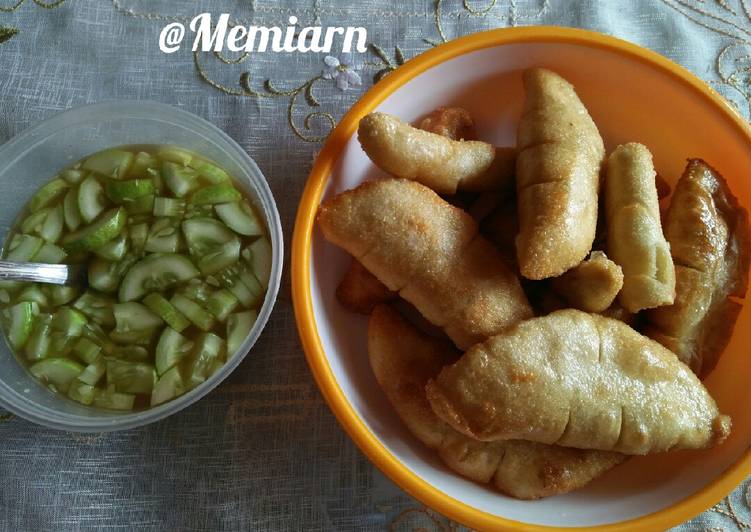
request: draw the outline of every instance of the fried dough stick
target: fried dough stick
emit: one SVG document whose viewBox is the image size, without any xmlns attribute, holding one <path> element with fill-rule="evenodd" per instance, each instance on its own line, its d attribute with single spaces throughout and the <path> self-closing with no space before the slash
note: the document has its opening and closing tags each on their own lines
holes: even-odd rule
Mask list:
<svg viewBox="0 0 751 532">
<path fill-rule="evenodd" d="M 649 308 L 672 304 L 675 296 L 675 272 L 669 245 L 663 235 L 652 155 L 646 147 L 637 143 L 630 143 L 617 147 L 608 158 L 605 182 L 605 211 L 607 222 L 607 248 L 609 257 L 623 268 L 623 287 L 618 300 L 624 308 L 633 313 Z"/>
<path fill-rule="evenodd" d="M 558 276 L 581 262 L 591 250 L 597 223 L 599 173 L 604 154 L 603 142 L 595 125 L 571 84 L 552 71 L 537 68 L 524 71 L 523 78 L 526 95 L 523 115 L 518 130 L 518 151 L 516 163 L 516 181 L 519 216 L 519 233 L 516 240 L 516 250 L 521 273 L 524 277 L 535 280 Z"/>
<path fill-rule="evenodd" d="M 415 306 L 428 321 L 442 328 L 459 348 L 466 348 L 531 315 L 532 311 L 515 274 L 511 272 L 494 246 L 478 234 L 478 224 L 465 212 L 447 203 L 427 187 L 409 180 L 383 179 L 365 183 L 326 201 L 319 210 L 318 222 L 326 238 L 347 251 L 390 289 Z"/>
<path fill-rule="evenodd" d="M 702 449 L 721 443 L 730 432 L 730 418 L 720 414 L 714 401 L 697 377 L 667 349 L 616 320 L 569 309 L 523 322 L 471 349 L 455 364 L 447 367 L 427 385 L 427 396 L 435 413 L 457 430 L 478 440 L 522 439 L 585 449 L 599 449 L 637 455 L 680 449 Z"/>
<path fill-rule="evenodd" d="M 621 268 L 611 260 L 601 251 L 593 251 L 589 258 L 559 277 L 552 279 L 551 287 L 573 307 L 586 312 L 602 312 L 609 308 L 623 286 L 624 277 Z"/>
<path fill-rule="evenodd" d="M 395 177 L 413 180 L 423 184 L 441 194 L 449 195 L 461 190 L 478 192 L 507 190 L 513 187 L 515 148 L 499 148 L 481 141 L 452 140 L 441 135 L 416 128 L 396 117 L 384 113 L 374 112 L 364 117 L 359 123 L 358 138 L 363 149 L 376 166 Z"/>
<path fill-rule="evenodd" d="M 369 322 L 368 337 L 368 351 L 371 365 L 377 380 L 389 400 L 409 430 L 428 447 L 436 450 L 448 467 L 466 478 L 483 483 L 490 483 L 501 492 L 520 499 L 535 499 L 565 493 L 583 486 L 625 459 L 624 455 L 611 452 L 574 449 L 518 440 L 491 442 L 478 442 L 454 430 L 434 414 L 425 396 L 425 386 L 428 380 L 438 374 L 443 366 L 455 362 L 461 354 L 448 343 L 423 334 L 387 305 L 375 307 Z"/>
<path fill-rule="evenodd" d="M 676 272 L 676 297 L 673 305 L 652 310 L 646 313 L 647 324 L 646 334 L 666 346 L 702 378 L 714 368 L 729 340 L 742 305 L 729 297 L 745 297 L 748 281 L 749 259 L 749 224 L 747 211 L 740 206 L 721 175 L 700 159 L 691 159 L 677 184 L 665 219 L 665 234 L 670 244 Z"/>
</svg>

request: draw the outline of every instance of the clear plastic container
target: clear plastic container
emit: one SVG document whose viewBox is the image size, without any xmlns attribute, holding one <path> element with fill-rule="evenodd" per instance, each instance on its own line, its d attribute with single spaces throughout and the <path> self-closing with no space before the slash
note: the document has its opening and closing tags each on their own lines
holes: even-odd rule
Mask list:
<svg viewBox="0 0 751 532">
<path fill-rule="evenodd" d="M 163 104 L 138 101 L 112 101 L 78 107 L 59 114 L 18 135 L 0 147 L 0 229 L 3 241 L 21 209 L 37 189 L 64 167 L 94 152 L 113 146 L 136 144 L 172 144 L 182 146 L 217 162 L 236 178 L 239 186 L 243 187 L 265 217 L 273 252 L 271 277 L 267 293 L 255 324 L 239 351 L 212 377 L 186 394 L 159 406 L 142 411 L 121 413 L 83 406 L 53 393 L 35 380 L 17 360 L 8 347 L 4 335 L 0 345 L 0 406 L 30 421 L 53 428 L 71 431 L 90 432 L 122 430 L 144 425 L 166 417 L 194 403 L 213 389 L 235 369 L 255 343 L 267 322 L 279 290 L 283 257 L 283 238 L 278 211 L 267 182 L 255 163 L 242 148 L 225 133 L 207 121 L 185 111 Z"/>
</svg>

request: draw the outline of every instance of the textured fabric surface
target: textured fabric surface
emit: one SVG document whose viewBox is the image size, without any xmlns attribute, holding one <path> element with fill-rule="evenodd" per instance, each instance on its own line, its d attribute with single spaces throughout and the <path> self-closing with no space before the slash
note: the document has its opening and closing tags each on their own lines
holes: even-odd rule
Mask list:
<svg viewBox="0 0 751 532">
<path fill-rule="evenodd" d="M 606 32 L 658 51 L 710 82 L 748 117 L 749 108 L 748 68 L 751 64 L 751 12 L 748 0 L 372 0 L 364 3 L 341 0 L 60 0 L 0 0 L 0 142 L 67 107 L 114 98 L 157 100 L 189 110 L 213 122 L 239 142 L 262 167 L 278 203 L 288 244 L 291 237 L 296 207 L 314 156 L 331 126 L 379 76 L 439 42 L 483 29 L 515 25 L 550 24 L 582 27 Z M 377 472 L 344 434 L 320 396 L 304 360 L 294 324 L 287 265 L 279 302 L 257 346 L 230 378 L 202 401 L 162 422 L 131 431 L 93 436 L 50 431 L 5 414 L 0 425 L 0 530 L 197 530 L 238 529 L 287 530 L 415 530 L 452 530 L 457 526 L 425 509 Z M 170 20 L 185 21 L 203 11 L 231 13 L 234 19 L 245 24 L 285 26 L 291 14 L 303 24 L 367 26 L 370 51 L 325 75 L 324 54 L 256 54 L 251 57 L 191 53 L 187 47 L 169 56 L 158 51 L 158 31 Z M 747 483 L 718 505 L 678 530 L 735 530 L 751 526 Z M 342 69 L 358 73 L 340 79 Z"/>
</svg>

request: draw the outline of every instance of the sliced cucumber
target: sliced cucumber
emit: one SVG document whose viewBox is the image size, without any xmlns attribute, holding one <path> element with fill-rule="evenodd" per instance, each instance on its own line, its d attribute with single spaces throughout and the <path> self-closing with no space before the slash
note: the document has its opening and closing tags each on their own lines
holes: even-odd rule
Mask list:
<svg viewBox="0 0 751 532">
<path fill-rule="evenodd" d="M 133 161 L 134 156 L 131 152 L 115 149 L 110 149 L 93 154 L 83 163 L 83 169 L 95 172 L 105 176 L 118 178 L 124 176 L 128 171 Z"/>
<path fill-rule="evenodd" d="M 222 352 L 224 348 L 224 341 L 217 335 L 210 333 L 202 334 L 196 343 L 195 352 L 190 369 L 190 385 L 195 386 L 205 381 L 208 376 L 214 361 L 221 358 Z"/>
<path fill-rule="evenodd" d="M 41 285 L 34 283 L 26 284 L 25 287 L 16 298 L 17 302 L 25 301 L 34 303 L 40 307 L 45 308 L 49 306 L 49 299 L 48 294 L 43 291 Z"/>
<path fill-rule="evenodd" d="M 67 257 L 67 253 L 62 248 L 50 243 L 45 243 L 35 255 L 34 254 L 33 260 L 39 263 L 56 264 L 62 263 Z"/>
<path fill-rule="evenodd" d="M 191 321 L 195 325 L 203 331 L 210 331 L 214 324 L 214 319 L 212 315 L 205 310 L 197 303 L 180 294 L 175 294 L 172 298 L 170 302 L 175 307 Z"/>
<path fill-rule="evenodd" d="M 20 227 L 22 233 L 39 233 L 48 215 L 52 211 L 52 206 L 47 208 L 41 209 L 25 218 Z"/>
<path fill-rule="evenodd" d="M 212 204 L 221 204 L 235 202 L 241 199 L 242 195 L 230 184 L 217 184 L 202 188 L 194 192 L 190 198 L 190 202 L 197 205 Z"/>
<path fill-rule="evenodd" d="M 52 306 L 60 306 L 68 303 L 75 299 L 78 294 L 77 289 L 71 286 L 53 285 L 49 285 L 47 289 Z"/>
<path fill-rule="evenodd" d="M 34 309 L 35 304 L 28 301 L 23 301 L 3 311 L 6 315 L 7 331 L 7 337 L 12 349 L 16 351 L 22 349 L 28 340 L 33 328 L 35 314 Z"/>
<path fill-rule="evenodd" d="M 146 152 L 138 152 L 135 156 L 132 164 L 128 172 L 130 176 L 139 177 L 144 175 L 149 168 L 153 168 L 157 163 L 156 159 L 150 154 Z"/>
<path fill-rule="evenodd" d="M 88 364 L 93 364 L 100 360 L 102 348 L 96 343 L 88 338 L 83 337 L 78 339 L 73 346 L 72 351 L 79 359 Z"/>
<path fill-rule="evenodd" d="M 87 322 L 85 315 L 77 310 L 67 307 L 61 307 L 54 314 L 51 325 L 52 329 L 59 331 L 70 337 L 78 337 L 82 335 L 83 329 Z"/>
<path fill-rule="evenodd" d="M 128 242 L 123 232 L 121 234 L 112 240 L 93 250 L 95 254 L 103 259 L 111 261 L 118 261 L 122 259 L 128 250 Z"/>
<path fill-rule="evenodd" d="M 74 231 L 80 226 L 83 221 L 78 206 L 78 188 L 70 188 L 66 194 L 63 204 L 64 216 L 65 224 L 70 231 Z"/>
<path fill-rule="evenodd" d="M 178 251 L 180 247 L 180 233 L 176 224 L 170 218 L 162 218 L 157 220 L 152 224 L 145 246 L 145 251 L 149 252 L 174 253 Z"/>
<path fill-rule="evenodd" d="M 154 386 L 151 396 L 150 401 L 151 406 L 156 406 L 172 399 L 184 393 L 185 386 L 178 367 L 172 367 L 161 376 Z"/>
<path fill-rule="evenodd" d="M 50 340 L 49 353 L 57 357 L 68 357 L 77 338 L 69 336 L 62 332 L 58 331 L 54 331 L 50 333 Z"/>
<path fill-rule="evenodd" d="M 157 151 L 156 156 L 164 160 L 179 164 L 183 166 L 187 166 L 193 161 L 194 155 L 192 152 L 175 146 L 163 146 Z"/>
<path fill-rule="evenodd" d="M 99 257 L 95 257 L 89 264 L 88 271 L 88 279 L 90 287 L 102 292 L 113 292 L 117 290 L 121 278 L 116 273 L 117 263 L 105 260 Z"/>
<path fill-rule="evenodd" d="M 50 205 L 63 195 L 69 186 L 69 184 L 63 179 L 56 178 L 46 184 L 36 192 L 29 202 L 28 205 L 29 212 L 33 213 Z"/>
<path fill-rule="evenodd" d="M 236 241 L 237 237 L 225 225 L 218 221 L 210 218 L 193 218 L 182 222 L 182 228 L 190 253 L 193 255 L 201 256 L 229 242 Z"/>
<path fill-rule="evenodd" d="M 130 302 L 114 304 L 113 309 L 116 325 L 116 331 L 121 332 L 141 331 L 155 328 L 161 326 L 163 323 L 162 319 L 151 311 L 148 307 L 139 303 L 130 301 Z"/>
<path fill-rule="evenodd" d="M 122 204 L 126 202 L 133 201 L 139 198 L 150 194 L 154 194 L 155 187 L 151 179 L 136 179 L 123 181 L 115 179 L 108 179 L 105 183 L 105 189 L 107 197 L 113 202 L 118 204 Z"/>
<path fill-rule="evenodd" d="M 102 326 L 109 327 L 116 325 L 113 312 L 113 306 L 115 302 L 111 298 L 90 290 L 88 290 L 74 302 L 73 307 L 83 313 L 90 319 Z"/>
<path fill-rule="evenodd" d="M 40 361 L 32 365 L 29 369 L 32 374 L 46 384 L 53 384 L 59 390 L 63 392 L 67 391 L 70 385 L 84 370 L 83 366 L 69 359 L 63 358 L 50 358 Z"/>
<path fill-rule="evenodd" d="M 195 189 L 198 185 L 198 176 L 193 169 L 182 167 L 172 162 L 166 161 L 162 167 L 162 176 L 166 185 L 176 197 L 180 198 L 184 197 Z"/>
<path fill-rule="evenodd" d="M 149 360 L 150 356 L 149 352 L 145 347 L 136 345 L 127 345 L 123 346 L 115 346 L 112 352 L 112 356 L 118 359 L 134 362 L 144 362 Z"/>
<path fill-rule="evenodd" d="M 256 311 L 251 310 L 243 312 L 232 314 L 227 318 L 227 356 L 230 357 L 236 353 L 250 332 L 258 316 Z"/>
<path fill-rule="evenodd" d="M 198 173 L 203 178 L 213 184 L 217 184 L 226 182 L 230 180 L 230 176 L 223 170 L 215 165 L 202 160 L 200 161 L 194 161 L 191 165 Z"/>
<path fill-rule="evenodd" d="M 22 262 L 28 262 L 34 257 L 41 248 L 44 242 L 41 238 L 33 237 L 35 236 L 21 234 L 13 237 L 8 253 L 6 254 L 6 258 L 11 261 Z"/>
<path fill-rule="evenodd" d="M 153 168 L 148 168 L 146 171 L 146 175 L 151 179 L 154 184 L 155 190 L 157 193 L 162 194 L 164 190 L 164 181 L 161 173 L 159 169 Z"/>
<path fill-rule="evenodd" d="M 190 345 L 186 338 L 177 331 L 167 326 L 162 333 L 156 347 L 155 362 L 157 373 L 161 375 L 181 361 L 189 350 L 185 347 Z"/>
<path fill-rule="evenodd" d="M 134 217 L 140 215 L 149 218 L 152 213 L 155 198 L 155 194 L 148 194 L 132 200 L 127 200 L 122 203 L 129 215 Z"/>
<path fill-rule="evenodd" d="M 238 262 L 240 255 L 240 242 L 237 240 L 232 240 L 205 254 L 198 259 L 197 265 L 204 275 L 210 275 L 219 271 Z"/>
<path fill-rule="evenodd" d="M 141 254 L 144 250 L 148 235 L 148 224 L 144 223 L 140 223 L 129 226 L 128 233 L 130 243 L 134 253 Z"/>
<path fill-rule="evenodd" d="M 29 360 L 37 360 L 45 358 L 49 352 L 52 316 L 49 314 L 41 314 L 35 318 L 31 333 L 25 345 L 25 351 L 26 355 Z"/>
<path fill-rule="evenodd" d="M 62 233 L 64 224 L 63 205 L 58 205 L 52 209 L 47 216 L 39 231 L 40 236 L 49 243 L 54 243 L 58 241 Z"/>
<path fill-rule="evenodd" d="M 184 200 L 166 197 L 156 197 L 154 201 L 153 210 L 153 215 L 157 217 L 182 217 L 185 213 L 186 204 Z"/>
<path fill-rule="evenodd" d="M 139 261 L 129 269 L 120 286 L 119 297 L 122 302 L 132 301 L 143 297 L 147 292 L 156 291 L 162 291 L 180 282 L 186 281 L 195 277 L 200 273 L 190 260 L 180 254 L 152 254 Z"/>
<path fill-rule="evenodd" d="M 78 205 L 81 216 L 86 223 L 91 223 L 105 210 L 106 206 L 103 187 L 93 175 L 86 178 L 80 185 L 78 191 Z"/>
<path fill-rule="evenodd" d="M 250 264 L 254 274 L 260 282 L 264 289 L 268 288 L 272 266 L 272 249 L 267 237 L 262 237 L 255 241 L 246 248 L 249 256 L 246 257 Z"/>
<path fill-rule="evenodd" d="M 100 247 L 117 237 L 125 226 L 126 214 L 123 208 L 116 208 L 107 212 L 96 222 L 70 234 L 65 237 L 62 242 L 64 248 L 68 251 L 89 251 Z"/>
<path fill-rule="evenodd" d="M 130 362 L 145 362 L 149 360 L 149 352 L 145 347 L 138 345 L 117 345 L 112 352 L 112 356 L 121 360 L 126 360 Z"/>
<path fill-rule="evenodd" d="M 95 386 L 105 374 L 106 368 L 105 360 L 101 357 L 94 362 L 87 365 L 82 373 L 78 376 L 78 380 L 88 385 Z"/>
<path fill-rule="evenodd" d="M 229 315 L 231 313 L 235 310 L 239 303 L 238 298 L 233 295 L 228 289 L 221 289 L 210 295 L 207 303 L 207 307 L 212 314 L 220 321 L 225 321 Z"/>
<path fill-rule="evenodd" d="M 135 399 L 135 395 L 126 393 L 120 393 L 108 390 L 96 390 L 94 397 L 93 406 L 105 409 L 129 411 L 133 409 Z"/>
<path fill-rule="evenodd" d="M 252 296 L 249 306 L 253 307 L 258 305 L 262 301 L 264 293 L 264 289 L 253 273 L 246 269 L 242 269 L 239 275 L 240 280 L 249 290 Z"/>
<path fill-rule="evenodd" d="M 199 279 L 193 279 L 187 283 L 181 291 L 182 295 L 190 299 L 203 305 L 207 304 L 212 291 L 211 287 L 206 283 Z"/>
<path fill-rule="evenodd" d="M 202 218 L 207 218 L 211 219 L 215 218 L 214 213 L 213 205 L 203 205 L 187 204 L 186 211 L 184 217 L 185 219 Z"/>
<path fill-rule="evenodd" d="M 239 234 L 247 236 L 259 236 L 264 234 L 263 225 L 254 211 L 245 201 L 239 201 L 237 202 L 221 204 L 214 207 L 217 214 L 222 221 L 231 229 Z"/>
<path fill-rule="evenodd" d="M 169 301 L 159 294 L 155 292 L 146 296 L 143 300 L 144 304 L 152 311 L 163 319 L 170 327 L 178 332 L 182 331 L 191 324 Z"/>
<path fill-rule="evenodd" d="M 157 328 L 151 328 L 140 330 L 124 331 L 112 330 L 109 335 L 109 338 L 114 342 L 121 344 L 125 344 L 129 347 L 135 345 L 145 346 L 150 345 L 155 334 L 157 332 Z M 117 350 L 119 346 L 114 346 L 110 352 L 114 354 Z"/>
<path fill-rule="evenodd" d="M 68 394 L 68 398 L 85 405 L 91 405 L 94 399 L 95 389 L 93 385 L 90 385 L 80 381 L 78 378 L 69 385 Z"/>
<path fill-rule="evenodd" d="M 136 394 L 151 394 L 156 379 L 156 375 L 153 365 L 139 362 L 130 362 L 119 360 L 106 360 L 106 374 L 108 384 L 114 384 L 116 392 L 120 392 Z"/>
<path fill-rule="evenodd" d="M 60 176 L 66 181 L 71 184 L 74 185 L 82 181 L 86 174 L 86 173 L 78 168 L 70 168 L 72 169 L 67 169 L 61 172 Z"/>
</svg>

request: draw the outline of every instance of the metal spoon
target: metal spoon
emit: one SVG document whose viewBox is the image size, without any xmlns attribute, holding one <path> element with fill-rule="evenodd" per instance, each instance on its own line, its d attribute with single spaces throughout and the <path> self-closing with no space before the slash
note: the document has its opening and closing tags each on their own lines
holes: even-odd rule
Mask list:
<svg viewBox="0 0 751 532">
<path fill-rule="evenodd" d="M 85 286 L 87 283 L 87 269 L 81 265 L 52 264 L 0 261 L 0 280 L 17 281 L 37 282 L 61 285 L 78 286 Z"/>
</svg>

